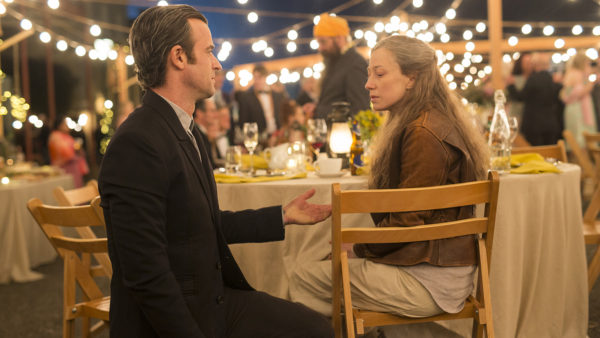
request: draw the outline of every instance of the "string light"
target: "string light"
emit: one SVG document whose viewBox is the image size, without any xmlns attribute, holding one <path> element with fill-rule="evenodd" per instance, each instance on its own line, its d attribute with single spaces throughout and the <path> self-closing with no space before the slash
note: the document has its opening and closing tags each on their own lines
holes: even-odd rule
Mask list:
<svg viewBox="0 0 600 338">
<path fill-rule="evenodd" d="M 575 25 L 574 27 L 573 25 L 572 31 L 573 35 L 580 35 L 583 31 L 583 27 L 580 25 Z"/>
<path fill-rule="evenodd" d="M 161 1 L 158 1 L 157 6 L 167 6 L 169 5 L 167 1 L 163 0 L 159 0 Z"/>
<path fill-rule="evenodd" d="M 292 40 L 296 40 L 298 38 L 298 34 L 297 31 L 292 29 L 293 30 L 288 31 L 287 35 L 288 37 L 288 39 Z"/>
<path fill-rule="evenodd" d="M 54 10 L 58 9 L 60 5 L 60 4 L 59 0 L 48 0 L 47 3 L 48 7 Z"/>
<path fill-rule="evenodd" d="M 543 34 L 547 36 L 549 36 L 553 34 L 554 32 L 554 27 L 550 25 L 548 25 L 543 28 Z"/>
<path fill-rule="evenodd" d="M 470 52 L 474 50 L 475 48 L 475 44 L 473 42 L 469 41 L 467 44 L 466 42 L 465 49 Z"/>
<path fill-rule="evenodd" d="M 508 40 L 508 44 L 511 46 L 515 46 L 517 45 L 519 40 L 518 39 L 516 36 L 511 36 Z"/>
<path fill-rule="evenodd" d="M 445 33 L 446 33 L 447 29 L 446 25 L 442 22 L 440 22 L 435 25 L 435 29 L 438 34 L 441 35 Z"/>
<path fill-rule="evenodd" d="M 479 22 L 476 26 L 476 31 L 480 33 L 484 32 L 486 29 L 487 28 L 485 23 L 483 22 Z"/>
<path fill-rule="evenodd" d="M 450 41 L 450 36 L 447 34 L 445 33 L 440 36 L 440 40 L 442 43 L 446 43 Z"/>
<path fill-rule="evenodd" d="M 237 0 L 238 3 L 243 5 L 247 3 L 249 1 L 247 0 Z"/>
<path fill-rule="evenodd" d="M 522 33 L 526 35 L 530 34 L 532 31 L 532 26 L 529 24 L 524 24 L 521 28 Z"/>
<path fill-rule="evenodd" d="M 313 18 L 313 23 L 315 26 L 319 23 L 320 19 L 320 17 L 321 16 L 317 15 Z"/>
<path fill-rule="evenodd" d="M 376 5 L 378 5 L 382 3 L 384 1 L 382 0 L 373 0 L 373 3 Z"/>
<path fill-rule="evenodd" d="M 310 48 L 314 50 L 318 49 L 319 48 L 319 44 L 317 40 L 313 39 L 314 40 L 311 40 L 310 44 Z"/>
<path fill-rule="evenodd" d="M 451 8 L 447 10 L 445 14 L 446 18 L 450 19 L 448 20 L 452 20 L 456 17 L 456 13 L 455 9 Z"/>
<path fill-rule="evenodd" d="M 467 41 L 472 39 L 473 38 L 473 34 L 471 30 L 466 30 L 463 32 L 463 36 L 464 40 L 468 40 Z"/>
<path fill-rule="evenodd" d="M 27 19 L 22 19 L 20 23 L 20 27 L 24 30 L 28 30 L 32 29 L 33 26 L 31 21 Z"/>
<path fill-rule="evenodd" d="M 101 34 L 101 28 L 96 24 L 95 24 L 91 26 L 89 31 L 91 35 L 97 37 Z"/>
<path fill-rule="evenodd" d="M 228 71 L 225 76 L 228 81 L 234 81 L 235 79 L 235 73 L 232 71 Z"/>
<path fill-rule="evenodd" d="M 423 5 L 423 0 L 414 0 L 412 1 L 413 7 L 418 8 L 422 7 Z"/>
<path fill-rule="evenodd" d="M 135 62 L 133 55 L 128 55 L 125 57 L 125 61 L 127 65 L 133 65 Z"/>
<path fill-rule="evenodd" d="M 251 23 L 253 23 L 257 22 L 258 18 L 258 14 L 254 12 L 250 12 L 247 16 L 247 20 Z"/>
<path fill-rule="evenodd" d="M 555 48 L 560 49 L 564 47 L 565 46 L 565 42 L 564 40 L 559 38 L 560 39 L 556 39 L 554 43 Z"/>
<path fill-rule="evenodd" d="M 274 51 L 273 48 L 269 47 L 267 47 L 264 52 L 264 55 L 269 58 L 273 56 L 274 55 Z"/>
<path fill-rule="evenodd" d="M 6 13 L 6 6 L 5 8 L 4 4 L 0 3 L 0 15 L 2 15 Z"/>
<path fill-rule="evenodd" d="M 379 33 L 383 32 L 385 27 L 383 23 L 381 22 L 377 22 L 374 26 L 374 30 Z"/>
<path fill-rule="evenodd" d="M 51 41 L 51 36 L 48 32 L 44 31 L 45 32 L 40 33 L 39 37 L 40 39 L 43 43 L 47 43 Z"/>
<path fill-rule="evenodd" d="M 57 41 L 56 47 L 59 51 L 63 51 L 63 52 L 67 50 L 68 46 L 67 42 L 64 40 L 61 40 Z"/>
<path fill-rule="evenodd" d="M 81 46 L 77 46 L 75 49 L 75 51 L 76 55 L 81 57 L 85 55 L 87 52 L 85 48 L 86 47 Z"/>
<path fill-rule="evenodd" d="M 359 29 L 354 32 L 354 35 L 357 40 L 358 39 L 362 39 L 364 36 L 364 32 L 361 30 Z M 314 39 L 313 41 L 315 41 Z M 311 42 L 312 44 L 312 41 Z"/>
<path fill-rule="evenodd" d="M 286 48 L 288 52 L 292 53 L 296 51 L 297 50 L 297 46 L 295 42 L 291 41 L 287 43 Z"/>
<path fill-rule="evenodd" d="M 600 34 L 600 26 L 595 26 L 592 31 L 592 34 L 596 36 L 599 36 Z"/>
</svg>

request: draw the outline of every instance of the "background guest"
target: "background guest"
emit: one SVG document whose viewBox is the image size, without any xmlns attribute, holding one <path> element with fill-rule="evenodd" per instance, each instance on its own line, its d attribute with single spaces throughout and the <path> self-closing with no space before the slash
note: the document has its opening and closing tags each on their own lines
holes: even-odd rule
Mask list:
<svg viewBox="0 0 600 338">
<path fill-rule="evenodd" d="M 284 96 L 281 92 L 272 91 L 266 81 L 268 73 L 264 65 L 258 63 L 253 70 L 253 85 L 247 90 L 238 94 L 237 97 L 239 108 L 239 126 L 243 126 L 245 122 L 256 122 L 259 130 L 259 141 L 264 147 L 269 136 L 277 130 L 280 126 L 279 116 L 281 104 L 284 100 Z"/>
<path fill-rule="evenodd" d="M 70 134 L 70 130 L 67 125 L 66 118 L 62 117 L 57 119 L 55 128 L 50 134 L 48 142 L 48 147 L 50 159 L 50 163 L 61 168 L 67 173 L 72 175 L 76 187 L 80 187 L 83 186 L 83 176 L 89 172 L 89 168 L 84 156 L 81 144 L 76 142 L 74 138 Z"/>
<path fill-rule="evenodd" d="M 531 73 L 533 72 L 533 68 L 531 60 L 531 53 L 527 52 L 523 52 L 513 65 L 512 74 L 514 81 L 515 88 L 519 91 L 523 89 L 525 85 L 526 81 Z M 510 107 L 510 115 L 517 118 L 519 124 L 522 120 L 522 116 L 524 107 L 524 102 L 512 97 L 508 97 L 512 100 Z"/>
<path fill-rule="evenodd" d="M 319 99 L 317 104 L 308 103 L 303 107 L 308 116 L 314 116 L 314 118 L 326 118 L 332 109 L 332 103 L 342 101 L 350 103 L 350 113 L 353 115 L 370 107 L 368 93 L 364 87 L 367 77 L 367 64 L 365 60 L 356 50 L 351 42 L 349 26 L 346 20 L 342 18 L 323 13 L 313 31 L 315 37 L 319 44 L 319 51 L 322 55 L 325 66 L 324 74 L 321 81 Z"/>
<path fill-rule="evenodd" d="M 560 93 L 560 98 L 565 104 L 564 112 L 565 128 L 570 131 L 575 137 L 580 146 L 585 147 L 585 143 L 583 133 L 585 131 L 593 133 L 597 131 L 596 124 L 595 115 L 592 101 L 591 92 L 594 87 L 595 83 L 588 81 L 588 77 L 591 73 L 591 66 L 590 61 L 584 53 L 579 52 L 568 62 L 563 82 L 564 87 Z"/>
<path fill-rule="evenodd" d="M 283 143 L 290 142 L 300 141 L 304 139 L 305 124 L 304 114 L 301 108 L 296 103 L 294 100 L 287 100 L 282 103 L 282 106 L 280 112 L 280 121 L 282 121 L 282 127 L 272 134 L 268 143 L 270 147 Z"/>
<path fill-rule="evenodd" d="M 223 164 L 224 153 L 221 154 L 216 146 L 216 140 L 221 135 L 219 111 L 217 109 L 214 100 L 212 99 L 204 99 L 196 102 L 194 120 L 199 129 L 211 161 L 213 168 L 216 168 Z"/>
<path fill-rule="evenodd" d="M 558 140 L 562 131 L 561 123 L 562 115 L 562 108 L 558 98 L 561 85 L 556 83 L 548 70 L 550 61 L 549 55 L 541 53 L 534 53 L 532 57 L 533 72 L 531 73 L 522 89 L 518 90 L 515 85 L 515 81 L 514 77 L 509 77 L 507 83 L 509 84 L 508 89 L 510 96 L 524 102 L 524 106 L 521 125 L 520 129 L 525 138 L 533 146 L 549 144 L 555 144 Z"/>
</svg>

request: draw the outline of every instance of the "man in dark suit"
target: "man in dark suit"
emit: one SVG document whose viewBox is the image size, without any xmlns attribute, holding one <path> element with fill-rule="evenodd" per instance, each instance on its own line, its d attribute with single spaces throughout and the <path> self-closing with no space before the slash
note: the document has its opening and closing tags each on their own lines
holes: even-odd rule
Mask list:
<svg viewBox="0 0 600 338">
<path fill-rule="evenodd" d="M 257 64 L 253 70 L 253 85 L 248 90 L 241 92 L 237 95 L 239 111 L 239 118 L 238 123 L 243 129 L 243 124 L 247 122 L 257 122 L 260 137 L 263 144 L 267 140 L 269 136 L 281 127 L 281 121 L 279 121 L 279 117 L 282 103 L 285 97 L 280 93 L 271 90 L 266 82 L 266 78 L 268 74 L 267 70 L 263 64 Z"/>
<path fill-rule="evenodd" d="M 99 185 L 107 228 L 108 246 L 114 272 L 111 282 L 110 328 L 112 337 L 329 337 L 333 335 L 329 322 L 319 314 L 299 304 L 293 303 L 253 290 L 245 279 L 228 248 L 227 243 L 278 241 L 284 238 L 284 224 L 311 224 L 324 220 L 330 213 L 330 206 L 310 204 L 306 200 L 314 193 L 314 189 L 298 197 L 284 207 L 277 206 L 256 210 L 229 212 L 219 210 L 216 187 L 203 141 L 192 119 L 195 101 L 214 95 L 214 73 L 222 68 L 213 54 L 214 46 L 205 17 L 189 5 L 157 6 L 144 11 L 133 24 L 129 39 L 140 82 L 146 92 L 142 104 L 119 128 L 113 137 L 105 155 L 99 177 Z"/>
</svg>

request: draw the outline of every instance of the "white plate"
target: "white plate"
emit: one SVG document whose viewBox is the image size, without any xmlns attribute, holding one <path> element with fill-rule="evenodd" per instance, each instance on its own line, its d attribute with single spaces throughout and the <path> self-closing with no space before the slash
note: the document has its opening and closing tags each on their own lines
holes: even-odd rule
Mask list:
<svg viewBox="0 0 600 338">
<path fill-rule="evenodd" d="M 331 178 L 340 177 L 344 175 L 346 173 L 343 171 L 339 171 L 341 172 L 331 173 L 325 173 L 315 172 L 317 176 L 321 177 L 322 178 Z"/>
</svg>

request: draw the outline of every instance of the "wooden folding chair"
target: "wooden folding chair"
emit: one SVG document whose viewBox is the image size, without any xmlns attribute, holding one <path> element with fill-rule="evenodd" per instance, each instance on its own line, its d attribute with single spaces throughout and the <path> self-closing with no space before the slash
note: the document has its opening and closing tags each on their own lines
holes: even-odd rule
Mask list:
<svg viewBox="0 0 600 338">
<path fill-rule="evenodd" d="M 541 155 L 546 158 L 553 158 L 559 161 L 564 162 L 568 162 L 565 145 L 563 140 L 559 140 L 556 145 L 531 146 L 525 147 L 512 147 L 512 154 L 533 153 L 537 153 Z"/>
<path fill-rule="evenodd" d="M 364 327 L 415 323 L 466 318 L 474 318 L 473 334 L 482 337 L 484 330 L 490 338 L 494 336 L 490 293 L 489 274 L 498 192 L 499 180 L 497 172 L 490 172 L 488 180 L 468 183 L 422 188 L 341 191 L 338 183 L 332 185 L 332 241 L 333 323 L 336 337 L 342 337 L 342 289 L 344 302 L 343 310 L 345 317 L 347 338 L 355 338 L 355 331 L 360 334 L 364 333 Z M 463 310 L 455 314 L 442 314 L 425 318 L 411 318 L 353 308 L 351 296 L 347 253 L 341 249 L 343 243 L 399 243 L 440 239 L 477 234 L 478 252 L 478 280 L 475 298 L 471 295 L 466 301 Z M 355 228 L 341 228 L 341 214 L 354 213 L 382 213 L 433 210 L 473 205 L 485 203 L 485 212 L 483 217 L 412 227 Z"/>
<path fill-rule="evenodd" d="M 583 180 L 588 179 L 592 180 L 594 188 L 598 181 L 598 173 L 596 167 L 593 163 L 587 151 L 581 148 L 577 142 L 573 134 L 568 130 L 563 130 L 563 136 L 576 162 L 581 167 L 582 171 L 581 179 Z"/>
<path fill-rule="evenodd" d="M 91 203 L 95 205 L 67 207 L 60 207 L 44 205 L 39 199 L 35 198 L 29 201 L 27 205 L 30 212 L 44 233 L 63 259 L 64 263 L 63 296 L 63 337 L 74 337 L 74 319 L 83 318 L 82 330 L 84 338 L 96 333 L 108 324 L 109 314 L 110 297 L 103 294 L 93 278 L 95 274 L 94 268 L 90 267 L 90 254 L 99 253 L 107 254 L 107 238 L 86 239 L 65 237 L 60 227 L 79 227 L 104 226 L 104 220 L 100 218 L 94 208 L 99 209 L 99 197 Z M 76 302 L 76 284 L 80 287 L 83 297 L 82 302 Z M 90 328 L 90 318 L 96 318 L 101 320 Z"/>
<path fill-rule="evenodd" d="M 96 180 L 91 180 L 83 187 L 65 191 L 61 186 L 56 187 L 53 192 L 55 198 L 60 206 L 74 206 L 88 204 L 97 197 L 99 196 L 98 184 Z M 94 253 L 93 256 L 99 265 L 92 267 L 93 276 L 104 275 L 111 279 L 112 275 L 112 266 L 108 254 L 104 253 Z M 80 237 L 84 239 L 95 239 L 97 236 L 90 227 L 77 227 L 76 230 Z"/>
</svg>

